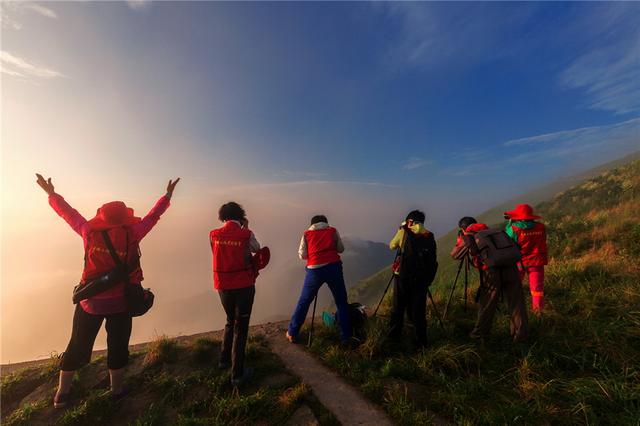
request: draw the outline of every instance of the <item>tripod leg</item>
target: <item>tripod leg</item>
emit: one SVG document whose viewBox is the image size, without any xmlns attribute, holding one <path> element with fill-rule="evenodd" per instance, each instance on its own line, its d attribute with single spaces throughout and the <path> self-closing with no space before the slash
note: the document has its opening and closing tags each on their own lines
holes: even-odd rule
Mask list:
<svg viewBox="0 0 640 426">
<path fill-rule="evenodd" d="M 460 261 L 455 279 L 450 292 L 448 298 L 443 314 L 443 319 L 446 318 L 447 313 L 454 293 L 461 270 L 463 265 L 464 259 Z"/>
<path fill-rule="evenodd" d="M 314 323 L 316 311 L 317 299 L 317 293 L 316 295 L 314 301 L 312 317 L 308 341 L 308 346 L 311 346 L 313 333 L 314 327 Z"/>
<path fill-rule="evenodd" d="M 372 316 L 373 317 L 375 317 L 380 307 L 383 300 L 387 293 L 395 275 L 392 271 L 392 274 L 380 300 Z"/>
<path fill-rule="evenodd" d="M 468 258 L 469 257 L 465 258 L 465 262 L 464 283 L 464 311 L 466 314 L 467 310 L 468 290 L 468 282 L 469 262 Z"/>
<path fill-rule="evenodd" d="M 427 290 L 427 294 L 432 304 L 432 307 L 437 319 L 438 319 L 440 325 L 444 330 L 444 326 L 443 319 L 439 313 L 431 292 L 428 288 Z"/>
</svg>

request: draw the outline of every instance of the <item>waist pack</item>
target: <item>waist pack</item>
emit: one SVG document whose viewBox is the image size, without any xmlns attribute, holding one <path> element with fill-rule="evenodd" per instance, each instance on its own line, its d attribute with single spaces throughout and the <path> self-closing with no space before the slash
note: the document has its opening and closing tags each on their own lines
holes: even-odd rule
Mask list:
<svg viewBox="0 0 640 426">
<path fill-rule="evenodd" d="M 481 259 L 484 264 L 489 267 L 502 267 L 515 266 L 521 259 L 521 255 L 520 250 L 516 243 L 502 230 L 487 229 L 476 233 L 474 239 Z"/>
<path fill-rule="evenodd" d="M 149 288 L 144 289 L 140 283 L 130 283 L 127 265 L 119 258 L 107 231 L 102 231 L 101 233 L 108 250 L 115 264 L 115 267 L 101 276 L 85 283 L 75 286 L 72 299 L 74 304 L 76 304 L 83 300 L 93 297 L 111 288 L 119 283 L 125 282 L 124 293 L 125 300 L 128 313 L 133 317 L 144 315 L 153 305 L 155 296 Z M 128 237 L 127 239 L 127 248 L 128 246 Z"/>
</svg>

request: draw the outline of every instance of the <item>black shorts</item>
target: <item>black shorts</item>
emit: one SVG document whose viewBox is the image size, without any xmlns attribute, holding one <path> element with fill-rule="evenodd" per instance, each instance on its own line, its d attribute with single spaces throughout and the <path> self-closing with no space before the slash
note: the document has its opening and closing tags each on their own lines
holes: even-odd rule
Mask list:
<svg viewBox="0 0 640 426">
<path fill-rule="evenodd" d="M 76 370 L 90 362 L 95 340 L 102 323 L 106 318 L 107 344 L 108 351 L 107 358 L 108 369 L 120 369 L 127 365 L 129 354 L 128 348 L 132 327 L 132 318 L 127 312 L 109 315 L 98 315 L 86 313 L 78 303 L 74 312 L 71 340 L 62 356 L 60 367 L 64 371 L 71 371 Z"/>
</svg>

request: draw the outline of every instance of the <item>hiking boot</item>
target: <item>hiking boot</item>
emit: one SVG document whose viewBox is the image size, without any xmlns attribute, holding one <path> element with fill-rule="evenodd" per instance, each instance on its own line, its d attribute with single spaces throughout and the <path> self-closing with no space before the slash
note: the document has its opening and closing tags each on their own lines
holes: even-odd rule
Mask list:
<svg viewBox="0 0 640 426">
<path fill-rule="evenodd" d="M 130 393 L 130 389 L 126 387 L 123 387 L 120 392 L 114 394 L 112 390 L 111 393 L 111 400 L 114 402 L 118 402 Z"/>
<path fill-rule="evenodd" d="M 289 334 L 288 330 L 285 334 L 286 339 L 291 343 L 297 343 L 295 337 Z"/>
<path fill-rule="evenodd" d="M 244 370 L 242 376 L 237 378 L 232 378 L 231 381 L 231 385 L 235 387 L 237 387 L 245 383 L 252 377 L 254 372 L 253 368 L 244 368 Z"/>
<path fill-rule="evenodd" d="M 53 400 L 54 408 L 58 409 L 63 408 L 68 404 L 69 397 L 70 393 L 63 393 L 65 394 L 60 393 L 56 393 Z"/>
</svg>

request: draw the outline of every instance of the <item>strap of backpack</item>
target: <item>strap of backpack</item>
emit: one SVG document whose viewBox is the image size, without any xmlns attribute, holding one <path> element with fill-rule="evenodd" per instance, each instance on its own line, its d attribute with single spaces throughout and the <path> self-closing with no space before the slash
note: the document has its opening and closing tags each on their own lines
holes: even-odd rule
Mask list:
<svg viewBox="0 0 640 426">
<path fill-rule="evenodd" d="M 117 254 L 112 242 L 106 230 L 102 230 L 101 233 L 106 246 L 111 256 L 115 263 L 117 267 L 122 267 L 126 270 L 128 269 L 126 264 L 121 260 Z M 126 242 L 127 246 L 126 253 L 128 258 L 128 231 L 126 234 Z"/>
</svg>

